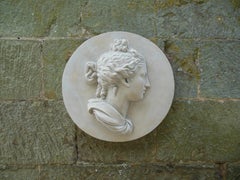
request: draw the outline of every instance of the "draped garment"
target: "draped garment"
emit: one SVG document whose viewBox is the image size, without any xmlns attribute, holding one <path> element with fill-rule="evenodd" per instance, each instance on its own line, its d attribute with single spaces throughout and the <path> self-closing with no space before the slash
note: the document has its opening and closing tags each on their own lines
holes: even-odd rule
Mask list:
<svg viewBox="0 0 240 180">
<path fill-rule="evenodd" d="M 101 99 L 90 99 L 88 102 L 88 109 L 89 113 L 94 115 L 97 121 L 98 121 L 111 131 L 118 132 L 122 134 L 130 134 L 133 130 L 133 123 L 129 120 L 123 117 L 112 105 Z"/>
</svg>

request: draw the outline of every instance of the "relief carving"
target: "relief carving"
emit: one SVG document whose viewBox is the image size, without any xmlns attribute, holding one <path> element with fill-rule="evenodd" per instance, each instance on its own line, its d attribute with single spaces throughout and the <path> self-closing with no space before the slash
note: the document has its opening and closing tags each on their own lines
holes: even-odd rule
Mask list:
<svg viewBox="0 0 240 180">
<path fill-rule="evenodd" d="M 131 120 L 127 118 L 128 111 L 130 103 L 136 101 L 142 100 L 146 91 L 150 86 L 150 84 L 147 72 L 147 65 L 145 60 L 143 56 L 135 50 L 129 47 L 128 41 L 125 39 L 115 39 L 110 50 L 104 53 L 100 56 L 96 62 L 87 62 L 85 66 L 85 78 L 89 84 L 96 84 L 96 97 L 88 100 L 88 109 L 89 113 L 93 115 L 95 119 L 108 129 L 114 132 L 122 134 L 131 134 L 134 130 L 134 126 Z"/>
<path fill-rule="evenodd" d="M 74 52 L 66 64 L 63 74 L 62 81 L 62 87 L 63 101 L 67 111 L 75 124 L 84 132 L 91 136 L 101 140 L 113 142 L 123 142 L 135 140 L 153 131 L 163 120 L 166 116 L 171 106 L 174 95 L 174 78 L 172 68 L 167 58 L 158 46 L 149 40 L 137 34 L 120 31 L 108 32 L 94 36 L 83 42 Z"/>
</svg>

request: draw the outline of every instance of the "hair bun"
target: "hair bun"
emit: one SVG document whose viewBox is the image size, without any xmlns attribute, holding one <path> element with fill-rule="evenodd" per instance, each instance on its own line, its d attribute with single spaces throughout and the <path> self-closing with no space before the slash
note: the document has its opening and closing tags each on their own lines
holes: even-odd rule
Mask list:
<svg viewBox="0 0 240 180">
<path fill-rule="evenodd" d="M 115 38 L 114 43 L 112 46 L 112 50 L 114 51 L 127 52 L 128 50 L 128 41 L 125 39 L 116 39 Z"/>
</svg>

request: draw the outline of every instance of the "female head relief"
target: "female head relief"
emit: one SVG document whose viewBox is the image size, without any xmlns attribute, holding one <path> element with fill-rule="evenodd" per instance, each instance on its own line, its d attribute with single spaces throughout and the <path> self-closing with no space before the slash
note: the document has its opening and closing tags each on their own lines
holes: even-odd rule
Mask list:
<svg viewBox="0 0 240 180">
<path fill-rule="evenodd" d="M 106 52 L 100 56 L 96 63 L 92 62 L 87 62 L 86 67 L 85 77 L 88 83 L 97 83 L 96 94 L 97 98 L 89 100 L 88 107 L 89 112 L 94 115 L 97 120 L 110 130 L 124 134 L 130 134 L 133 130 L 133 125 L 131 121 L 126 118 L 128 108 L 131 101 L 136 101 L 142 99 L 147 87 L 150 87 L 149 81 L 147 75 L 147 71 L 145 59 L 135 50 L 128 47 L 128 41 L 125 39 L 115 39 L 110 51 Z"/>
</svg>

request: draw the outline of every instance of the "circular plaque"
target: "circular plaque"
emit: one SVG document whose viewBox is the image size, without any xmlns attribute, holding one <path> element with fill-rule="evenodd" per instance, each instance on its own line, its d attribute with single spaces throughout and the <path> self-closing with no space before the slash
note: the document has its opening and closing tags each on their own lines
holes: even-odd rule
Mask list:
<svg viewBox="0 0 240 180">
<path fill-rule="evenodd" d="M 174 94 L 174 79 L 171 66 L 163 52 L 157 46 L 147 39 L 139 35 L 127 32 L 116 31 L 101 34 L 91 38 L 79 46 L 68 61 L 64 70 L 62 81 L 62 90 L 64 103 L 69 114 L 76 125 L 82 130 L 88 134 L 98 139 L 115 142 L 121 142 L 134 140 L 143 136 L 149 133 L 159 125 L 167 114 L 171 106 Z"/>
</svg>

